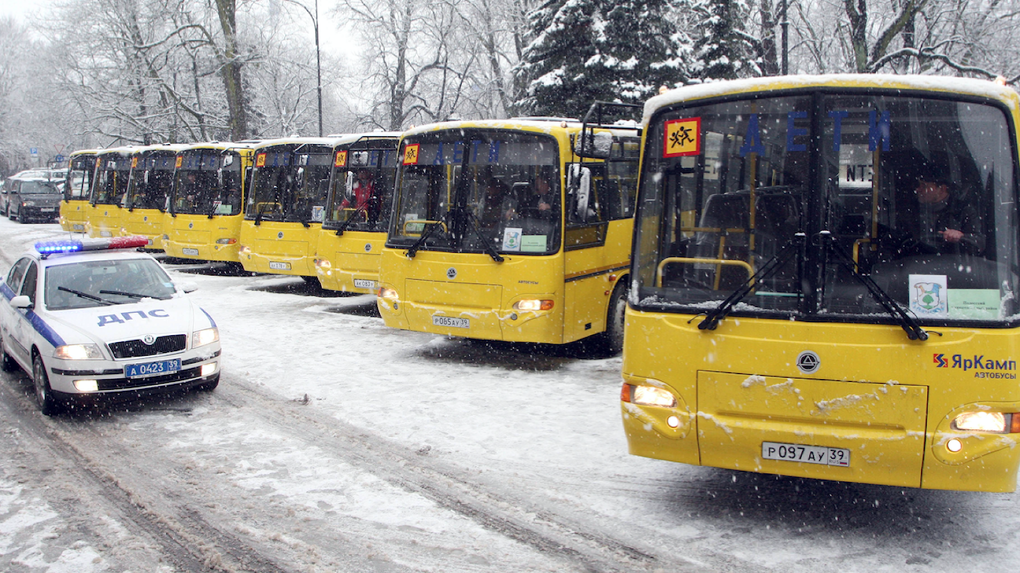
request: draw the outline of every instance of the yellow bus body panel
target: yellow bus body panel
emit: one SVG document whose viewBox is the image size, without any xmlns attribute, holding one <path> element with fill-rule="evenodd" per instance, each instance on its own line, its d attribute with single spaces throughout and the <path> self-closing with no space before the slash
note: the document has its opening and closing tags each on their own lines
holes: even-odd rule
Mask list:
<svg viewBox="0 0 1020 573">
<path fill-rule="evenodd" d="M 563 260 L 561 256 L 506 256 L 502 263 L 496 263 L 487 254 L 467 253 L 446 253 L 422 250 L 409 260 L 401 249 L 387 249 L 383 252 L 381 286 L 396 289 L 400 294 L 399 300 L 378 299 L 381 316 L 387 326 L 424 332 L 480 339 L 522 342 L 563 343 Z M 546 311 L 516 312 L 511 306 L 520 299 L 550 299 L 555 301 L 553 308 Z M 433 316 L 468 320 L 468 328 L 436 325 Z"/>
<path fill-rule="evenodd" d="M 163 250 L 162 241 L 164 226 L 164 217 L 168 217 L 169 215 L 157 209 L 143 209 L 139 208 L 129 209 L 121 208 L 120 227 L 117 232 L 116 236 L 133 236 L 138 235 L 146 237 L 149 241 L 148 249 Z"/>
<path fill-rule="evenodd" d="M 323 289 L 356 293 L 375 293 L 379 280 L 381 255 L 386 239 L 386 233 L 378 233 L 358 231 L 346 231 L 338 237 L 335 230 L 321 229 L 316 250 L 316 260 L 327 261 L 328 265 L 316 265 L 317 276 Z"/>
<path fill-rule="evenodd" d="M 241 245 L 240 262 L 245 270 L 251 272 L 305 276 L 316 277 L 314 261 L 317 245 L 321 229 L 321 223 L 310 223 L 308 228 L 299 223 L 289 222 L 261 221 L 257 227 L 253 221 L 244 220 L 241 224 L 239 241 Z"/>
<path fill-rule="evenodd" d="M 239 263 L 238 249 L 242 214 L 227 216 L 222 215 L 211 218 L 206 215 L 177 214 L 175 217 L 168 214 L 165 221 L 163 247 L 168 255 L 179 258 Z"/>
<path fill-rule="evenodd" d="M 63 231 L 71 233 L 82 233 L 86 232 L 87 214 L 87 210 L 90 206 L 88 200 L 63 200 L 60 205 L 60 224 Z"/>
<path fill-rule="evenodd" d="M 1020 434 L 966 433 L 952 430 L 949 423 L 963 409 L 1020 412 L 1020 387 L 986 375 L 984 369 L 955 367 L 969 359 L 1016 356 L 1016 335 L 1009 329 L 942 328 L 926 342 L 910 341 L 901 329 L 884 325 L 817 323 L 727 317 L 714 331 L 698 331 L 701 316 L 643 313 L 628 308 L 623 373 L 624 383 L 662 387 L 674 395 L 677 403 L 673 408 L 621 402 L 625 430 L 631 454 L 691 464 L 803 477 L 923 488 L 1004 492 L 1015 490 L 1020 459 Z M 763 459 L 762 442 L 845 448 L 850 451 L 850 467 Z M 808 349 L 820 356 L 820 368 L 809 376 L 797 370 L 797 356 Z M 960 440 L 963 448 L 953 454 L 946 446 L 951 439 Z M 951 367 L 939 367 L 936 355 L 943 355 Z"/>
<path fill-rule="evenodd" d="M 126 210 L 118 205 L 108 204 L 87 204 L 85 208 L 86 216 L 86 231 L 89 237 L 114 237 L 121 236 L 120 230 L 122 227 L 122 213 Z"/>
</svg>

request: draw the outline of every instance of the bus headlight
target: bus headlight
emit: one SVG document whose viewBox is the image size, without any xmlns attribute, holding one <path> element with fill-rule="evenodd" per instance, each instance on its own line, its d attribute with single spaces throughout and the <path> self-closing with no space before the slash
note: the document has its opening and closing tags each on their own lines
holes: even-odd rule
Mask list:
<svg viewBox="0 0 1020 573">
<path fill-rule="evenodd" d="M 398 292 L 394 289 L 385 287 L 380 287 L 377 293 L 378 297 L 386 299 L 395 301 L 399 300 Z"/>
<path fill-rule="evenodd" d="M 192 348 L 198 348 L 205 345 L 211 344 L 219 340 L 217 327 L 193 332 L 193 339 Z"/>
<path fill-rule="evenodd" d="M 951 426 L 954 430 L 963 431 L 1002 433 L 1020 432 L 1020 415 L 988 411 L 975 411 L 973 412 L 964 412 L 956 416 L 953 420 Z"/>
<path fill-rule="evenodd" d="M 519 311 L 542 311 L 551 310 L 554 305 L 554 300 L 534 299 L 525 299 L 515 302 L 512 306 L 513 309 Z"/>
<path fill-rule="evenodd" d="M 53 356 L 58 359 L 67 360 L 77 360 L 100 359 L 104 358 L 98 344 L 72 344 L 70 345 L 65 345 L 54 348 Z"/>
<path fill-rule="evenodd" d="M 331 269 L 331 262 L 326 259 L 320 259 L 316 258 L 314 261 L 315 266 L 322 271 L 327 272 Z"/>
<path fill-rule="evenodd" d="M 238 251 L 239 255 L 245 255 L 250 256 L 251 254 L 251 249 L 247 246 L 239 243 L 238 247 Z"/>
<path fill-rule="evenodd" d="M 628 402 L 638 405 L 671 408 L 676 407 L 677 402 L 675 398 L 669 391 L 657 387 L 638 385 L 624 384 L 621 391 L 621 401 Z"/>
<path fill-rule="evenodd" d="M 230 237 L 226 238 L 219 238 L 215 240 L 216 244 L 225 245 L 235 244 L 238 241 L 234 238 Z"/>
</svg>

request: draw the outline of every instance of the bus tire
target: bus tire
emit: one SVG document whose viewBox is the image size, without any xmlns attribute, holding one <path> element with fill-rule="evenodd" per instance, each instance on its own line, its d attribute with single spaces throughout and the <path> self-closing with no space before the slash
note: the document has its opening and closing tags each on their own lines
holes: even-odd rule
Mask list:
<svg viewBox="0 0 1020 573">
<path fill-rule="evenodd" d="M 612 293 L 607 310 L 606 327 L 604 331 L 596 336 L 596 346 L 599 351 L 607 355 L 615 355 L 620 353 L 623 348 L 625 315 L 628 289 L 627 284 L 628 277 L 624 276 L 617 284 Z"/>
</svg>

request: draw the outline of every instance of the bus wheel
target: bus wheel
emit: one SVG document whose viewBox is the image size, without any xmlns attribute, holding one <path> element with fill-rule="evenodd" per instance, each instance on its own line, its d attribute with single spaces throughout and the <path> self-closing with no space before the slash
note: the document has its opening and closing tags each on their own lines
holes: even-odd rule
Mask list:
<svg viewBox="0 0 1020 573">
<path fill-rule="evenodd" d="M 628 288 L 625 283 L 629 278 L 625 277 L 619 281 L 614 289 L 610 299 L 607 312 L 606 327 L 605 331 L 597 335 L 596 343 L 599 351 L 607 355 L 615 355 L 621 352 L 623 347 L 625 313 Z"/>
</svg>

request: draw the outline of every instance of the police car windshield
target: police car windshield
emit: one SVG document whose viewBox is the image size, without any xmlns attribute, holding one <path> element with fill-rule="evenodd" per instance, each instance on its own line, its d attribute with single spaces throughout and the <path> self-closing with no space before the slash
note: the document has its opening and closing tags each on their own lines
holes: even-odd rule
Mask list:
<svg viewBox="0 0 1020 573">
<path fill-rule="evenodd" d="M 51 266 L 46 269 L 45 280 L 45 305 L 48 310 L 63 310 L 131 303 L 146 298 L 165 300 L 171 298 L 175 292 L 174 285 L 156 261 L 148 259 L 127 259 L 123 260 L 88 261 Z"/>
</svg>

